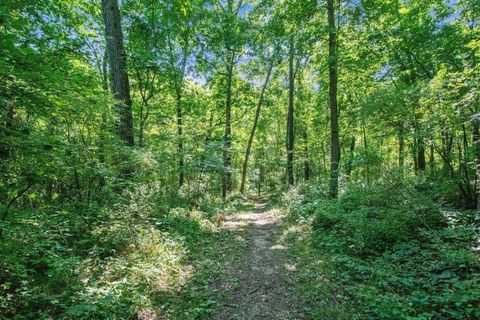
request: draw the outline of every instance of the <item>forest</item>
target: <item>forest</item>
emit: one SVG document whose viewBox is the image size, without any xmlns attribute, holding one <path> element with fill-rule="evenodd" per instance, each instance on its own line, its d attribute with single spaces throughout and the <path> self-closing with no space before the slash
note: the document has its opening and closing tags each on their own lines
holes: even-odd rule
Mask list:
<svg viewBox="0 0 480 320">
<path fill-rule="evenodd" d="M 140 320 L 171 319 L 408 319 L 413 320 L 480 319 L 480 0 L 0 0 L 0 319 L 136 319 Z"/>
</svg>

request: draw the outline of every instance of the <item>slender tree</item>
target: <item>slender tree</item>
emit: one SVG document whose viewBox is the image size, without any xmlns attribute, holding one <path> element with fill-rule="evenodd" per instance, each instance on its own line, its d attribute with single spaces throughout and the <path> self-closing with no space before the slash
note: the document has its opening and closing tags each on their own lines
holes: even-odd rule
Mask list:
<svg viewBox="0 0 480 320">
<path fill-rule="evenodd" d="M 329 95 L 330 117 L 331 145 L 330 177 L 329 192 L 331 197 L 337 197 L 338 193 L 338 182 L 339 172 L 340 152 L 339 129 L 339 115 L 337 103 L 337 86 L 338 78 L 337 71 L 338 64 L 337 41 L 337 31 L 335 19 L 335 15 L 334 0 L 327 0 L 327 4 L 329 41 Z"/>
<path fill-rule="evenodd" d="M 289 52 L 289 99 L 288 106 L 287 129 L 287 176 L 289 185 L 294 185 L 294 171 L 293 167 L 294 153 L 294 111 L 295 77 L 294 63 L 295 51 L 294 34 L 292 33 L 290 37 Z"/>
<path fill-rule="evenodd" d="M 259 99 L 257 105 L 253 126 L 247 143 L 247 147 L 242 168 L 242 177 L 240 191 L 242 194 L 245 190 L 246 177 L 248 165 L 249 157 L 250 157 L 251 149 L 258 123 L 264 99 L 265 92 L 268 86 L 275 61 L 276 55 L 276 51 L 271 58 L 271 61 L 267 70 L 267 74 L 264 82 L 262 86 Z"/>
</svg>

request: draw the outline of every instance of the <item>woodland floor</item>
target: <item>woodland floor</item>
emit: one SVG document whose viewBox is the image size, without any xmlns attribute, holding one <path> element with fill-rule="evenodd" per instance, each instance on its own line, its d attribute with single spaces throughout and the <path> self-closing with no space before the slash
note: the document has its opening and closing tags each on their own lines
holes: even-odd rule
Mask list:
<svg viewBox="0 0 480 320">
<path fill-rule="evenodd" d="M 296 293 L 298 278 L 295 273 L 295 265 L 290 260 L 283 245 L 277 241 L 278 235 L 281 231 L 281 224 L 277 210 L 268 210 L 265 204 L 259 202 L 253 212 L 242 212 L 228 217 L 222 227 L 232 233 L 236 241 L 246 243 L 235 255 L 231 263 L 226 267 L 225 271 L 212 285 L 214 289 L 214 298 L 218 307 L 210 319 L 306 319 L 302 312 L 302 301 Z"/>
</svg>

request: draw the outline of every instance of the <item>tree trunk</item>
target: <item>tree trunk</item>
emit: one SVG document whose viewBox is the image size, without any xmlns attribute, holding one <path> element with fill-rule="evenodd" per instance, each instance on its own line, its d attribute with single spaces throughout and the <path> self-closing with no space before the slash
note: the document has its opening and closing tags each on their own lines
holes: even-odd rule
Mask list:
<svg viewBox="0 0 480 320">
<path fill-rule="evenodd" d="M 352 136 L 352 138 L 350 146 L 348 163 L 346 169 L 346 175 L 348 180 L 350 180 L 351 173 L 353 168 L 353 160 L 356 142 L 355 136 Z"/>
<path fill-rule="evenodd" d="M 405 142 L 405 131 L 404 127 L 402 123 L 400 123 L 398 129 L 399 127 L 398 136 L 398 165 L 401 171 L 402 172 L 403 172 L 404 162 L 405 156 L 404 158 Z"/>
<path fill-rule="evenodd" d="M 145 106 L 142 106 L 140 110 L 140 120 L 138 138 L 138 147 L 143 148 L 144 144 L 144 130 L 145 126 L 144 111 Z"/>
<path fill-rule="evenodd" d="M 118 0 L 102 0 L 103 15 L 105 24 L 105 30 L 109 59 L 112 91 L 117 103 L 115 107 L 119 116 L 119 121 L 117 126 L 120 139 L 124 141 L 126 145 L 130 146 L 134 145 L 132 109 L 132 102 L 130 92 L 126 58 L 123 41 L 123 35 L 121 25 L 121 18 L 118 4 Z"/>
<path fill-rule="evenodd" d="M 185 177 L 184 168 L 184 158 L 183 135 L 183 121 L 182 98 L 182 93 L 180 88 L 177 88 L 176 92 L 177 114 L 177 122 L 178 144 L 178 150 L 179 162 L 178 160 L 179 168 L 179 187 L 183 187 Z"/>
<path fill-rule="evenodd" d="M 365 178 L 368 186 L 370 183 L 370 163 L 369 152 L 367 136 L 366 127 L 365 121 L 363 115 L 363 110 L 362 112 L 362 124 L 363 138 L 364 150 L 364 154 L 366 159 L 365 164 L 366 162 L 365 169 Z"/>
<path fill-rule="evenodd" d="M 227 83 L 225 124 L 224 145 L 223 157 L 224 163 L 224 170 L 222 182 L 222 199 L 226 200 L 226 197 L 231 189 L 231 126 L 231 115 L 232 93 L 232 81 L 233 73 L 234 53 L 229 52 L 227 56 Z"/>
<path fill-rule="evenodd" d="M 106 136 L 105 132 L 107 123 L 107 113 L 105 109 L 103 109 L 101 117 L 102 117 L 101 122 L 102 129 L 100 130 L 99 145 L 99 162 L 101 166 L 104 166 L 106 161 L 105 157 L 106 153 L 105 147 L 106 143 Z M 108 60 L 108 53 L 106 49 L 104 52 L 103 60 L 101 65 L 99 65 L 99 70 L 102 76 L 102 88 L 106 94 L 109 90 L 108 85 L 108 66 L 107 68 Z M 106 182 L 105 176 L 106 175 L 102 174 L 99 179 L 99 187 L 102 188 L 105 186 Z"/>
<path fill-rule="evenodd" d="M 339 118 L 337 102 L 338 79 L 337 74 L 338 59 L 337 50 L 337 34 L 335 18 L 334 0 L 327 0 L 328 21 L 329 27 L 329 97 L 330 113 L 331 135 L 331 154 L 330 175 L 329 192 L 331 197 L 336 198 L 338 195 L 338 184 L 339 170 L 340 152 L 339 129 Z"/>
<path fill-rule="evenodd" d="M 3 137 L 7 137 L 11 135 L 13 127 L 14 116 L 15 112 L 14 105 L 13 101 L 12 101 L 7 100 L 5 104 L 6 104 L 6 115 L 5 119 L 6 119 L 4 128 Z M 0 146 L 0 159 L 5 160 L 9 158 L 10 156 L 11 151 L 9 147 L 9 142 L 5 141 L 3 141 L 3 142 Z"/>
<path fill-rule="evenodd" d="M 256 110 L 253 127 L 247 144 L 247 148 L 245 154 L 242 170 L 242 177 L 240 191 L 243 194 L 245 190 L 246 175 L 247 171 L 249 158 L 253 141 L 255 134 L 264 99 L 264 95 L 268 85 L 273 67 L 275 59 L 275 53 L 271 60 L 272 60 L 269 67 L 267 71 L 267 75 L 264 83 L 262 87 L 259 99 Z"/>
<path fill-rule="evenodd" d="M 183 133 L 183 103 L 184 81 L 186 69 L 188 55 L 185 48 L 182 49 L 183 55 L 181 63 L 181 67 L 179 75 L 177 79 L 176 88 L 177 117 L 178 148 L 179 162 L 179 187 L 183 186 L 185 179 L 185 163 L 184 156 Z M 187 40 L 184 41 L 187 43 Z"/>
<path fill-rule="evenodd" d="M 310 163 L 309 158 L 308 139 L 308 134 L 307 127 L 306 124 L 303 132 L 304 148 L 304 179 L 305 181 L 309 181 L 310 179 Z"/>
<path fill-rule="evenodd" d="M 453 137 L 451 137 L 448 131 L 444 129 L 442 131 L 442 148 L 443 152 L 442 161 L 443 159 L 442 175 L 445 177 L 451 175 L 452 165 L 452 157 L 453 141 Z"/>
<path fill-rule="evenodd" d="M 480 190 L 479 186 L 480 180 L 480 120 L 475 114 L 473 121 L 473 141 L 475 156 L 475 181 L 474 186 L 475 198 L 475 202 L 476 210 L 480 212 L 480 196 L 479 194 Z"/>
<path fill-rule="evenodd" d="M 425 148 L 424 138 L 419 136 L 417 139 L 417 149 L 418 153 L 417 158 L 418 171 L 424 172 L 426 168 Z"/>
<path fill-rule="evenodd" d="M 294 80 L 295 82 L 294 65 L 294 37 L 293 32 L 290 39 L 289 67 L 289 102 L 288 107 L 287 130 L 287 167 L 288 185 L 294 185 L 294 174 L 293 170 L 294 150 L 294 93 L 295 87 Z"/>
<path fill-rule="evenodd" d="M 436 170 L 435 165 L 435 142 L 433 138 L 430 141 L 429 148 L 430 146 L 429 165 L 431 173 L 435 173 Z"/>
</svg>

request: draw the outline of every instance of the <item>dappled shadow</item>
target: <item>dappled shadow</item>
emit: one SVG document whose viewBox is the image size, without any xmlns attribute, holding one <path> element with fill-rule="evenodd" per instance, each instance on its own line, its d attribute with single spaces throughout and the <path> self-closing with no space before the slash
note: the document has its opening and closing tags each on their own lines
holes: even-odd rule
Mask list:
<svg viewBox="0 0 480 320">
<path fill-rule="evenodd" d="M 301 304 L 296 295 L 296 280 L 293 272 L 296 266 L 289 262 L 284 254 L 285 247 L 275 241 L 275 235 L 280 228 L 280 223 L 277 212 L 273 210 L 267 211 L 267 203 L 262 203 L 255 208 L 254 212 L 238 214 L 229 218 L 225 223 L 224 228 L 235 234 L 248 230 L 248 239 L 249 245 L 246 251 L 238 254 L 238 259 L 226 268 L 225 274 L 214 283 L 216 290 L 215 298 L 218 303 L 216 312 L 210 319 L 255 319 L 259 318 L 266 319 L 304 319 L 300 308 Z"/>
<path fill-rule="evenodd" d="M 295 264 L 286 259 L 284 246 L 276 242 L 275 235 L 280 229 L 278 214 L 273 210 L 268 211 L 266 202 L 257 205 L 252 212 L 243 212 L 227 217 L 220 229 L 204 226 L 186 216 L 171 217 L 167 223 L 158 228 L 184 239 L 184 246 L 189 250 L 189 260 L 184 262 L 185 267 L 192 266 L 192 273 L 176 287 L 154 292 L 149 298 L 156 309 L 143 310 L 137 314 L 137 318 L 146 320 L 161 319 L 215 319 L 219 320 L 236 319 L 304 319 L 296 293 Z"/>
</svg>

